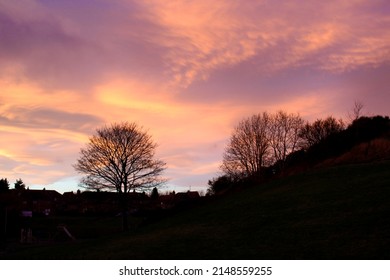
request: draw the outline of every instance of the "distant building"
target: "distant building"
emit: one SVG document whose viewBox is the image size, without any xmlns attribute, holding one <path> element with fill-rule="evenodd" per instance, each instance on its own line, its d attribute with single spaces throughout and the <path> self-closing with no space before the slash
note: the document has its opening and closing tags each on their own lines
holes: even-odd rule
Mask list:
<svg viewBox="0 0 390 280">
<path fill-rule="evenodd" d="M 16 191 L 22 205 L 19 206 L 24 213 L 31 212 L 33 216 L 34 214 L 43 215 L 47 216 L 54 213 L 56 209 L 57 203 L 61 200 L 62 196 L 61 194 L 54 190 L 32 190 L 29 189 L 25 190 Z"/>
<path fill-rule="evenodd" d="M 198 199 L 200 196 L 198 192 L 196 191 L 188 191 L 186 192 L 180 192 L 176 193 L 175 197 L 176 201 L 180 201 L 193 200 Z"/>
</svg>

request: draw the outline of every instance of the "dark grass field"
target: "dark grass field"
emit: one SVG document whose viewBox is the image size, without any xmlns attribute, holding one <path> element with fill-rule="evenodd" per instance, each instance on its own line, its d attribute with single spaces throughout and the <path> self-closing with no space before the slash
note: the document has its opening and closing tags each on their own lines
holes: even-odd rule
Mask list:
<svg viewBox="0 0 390 280">
<path fill-rule="evenodd" d="M 221 197 L 214 198 L 148 225 L 140 227 L 135 226 L 130 233 L 120 233 L 120 217 L 94 218 L 64 218 L 64 221 L 79 239 L 74 242 L 66 241 L 13 247 L 0 256 L 5 259 L 203 259 L 390 259 L 390 161 L 339 166 L 311 171 L 306 173 L 275 180 L 269 183 L 237 191 Z"/>
</svg>

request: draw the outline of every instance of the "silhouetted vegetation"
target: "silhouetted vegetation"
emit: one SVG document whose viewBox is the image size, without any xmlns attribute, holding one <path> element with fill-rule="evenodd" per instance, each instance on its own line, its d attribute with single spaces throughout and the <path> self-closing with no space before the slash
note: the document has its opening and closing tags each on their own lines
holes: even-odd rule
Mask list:
<svg viewBox="0 0 390 280">
<path fill-rule="evenodd" d="M 152 190 L 151 195 L 151 199 L 155 200 L 158 199 L 159 195 L 158 191 L 156 187 L 155 186 Z"/>
<path fill-rule="evenodd" d="M 312 166 L 328 159 L 340 156 L 350 150 L 355 146 L 362 143 L 371 141 L 378 138 L 389 138 L 390 134 L 390 122 L 389 117 L 377 116 L 373 117 L 361 117 L 355 121 L 344 130 L 337 130 L 327 136 L 315 144 L 310 146 L 303 152 L 292 155 L 288 163 L 291 168 L 296 168 L 299 166 Z"/>
<path fill-rule="evenodd" d="M 312 123 L 303 124 L 297 116 L 278 113 L 295 123 L 291 136 L 283 138 L 273 138 L 274 129 L 266 128 L 274 122 L 269 114 L 254 116 L 241 122 L 234 132 L 226 152 L 222 169 L 226 173 L 208 182 L 210 186 L 208 193 L 213 194 L 240 187 L 258 184 L 279 176 L 301 172 L 314 167 L 325 161 L 342 155 L 361 143 L 367 143 L 364 152 L 360 152 L 368 155 L 370 149 L 374 149 L 371 141 L 379 138 L 390 139 L 390 121 L 388 116 L 360 117 L 354 120 L 348 127 L 340 120 L 330 117 L 323 119 L 318 119 Z M 286 126 L 281 126 L 280 131 L 276 134 L 289 135 Z M 284 156 L 274 156 L 275 146 L 283 152 Z M 380 159 L 389 158 L 389 154 L 383 153 Z M 360 114 L 361 106 L 357 107 L 355 115 Z M 258 123 L 262 121 L 261 125 L 253 125 L 256 118 Z M 226 158 L 228 158 L 229 170 L 226 166 Z M 296 150 L 298 145 L 300 149 Z"/>
<path fill-rule="evenodd" d="M 133 190 L 138 189 L 149 189 L 159 185 L 164 182 L 160 177 L 165 165 L 163 161 L 154 159 L 156 146 L 149 135 L 134 123 L 126 123 L 114 124 L 109 127 L 104 127 L 96 131 L 85 148 L 81 149 L 81 155 L 74 167 L 79 172 L 85 175 L 81 182 L 87 189 L 104 190 L 113 190 L 119 193 L 120 202 L 122 206 L 123 226 L 124 231 L 128 230 L 127 214 L 128 210 L 128 193 Z"/>
<path fill-rule="evenodd" d="M 24 190 L 26 187 L 23 181 L 21 180 L 23 179 L 20 179 L 16 180 L 16 181 L 14 185 L 14 188 L 17 190 Z"/>
<path fill-rule="evenodd" d="M 307 122 L 300 130 L 299 134 L 300 140 L 301 138 L 300 144 L 303 149 L 307 149 L 314 146 L 318 144 L 333 134 L 335 134 L 344 130 L 345 126 L 342 120 L 337 120 L 331 116 L 325 119 L 318 119 L 311 124 Z"/>
<path fill-rule="evenodd" d="M 357 100 L 358 101 L 355 101 L 351 112 L 348 113 L 349 120 L 352 122 L 358 119 L 362 116 L 362 112 L 364 105 L 362 102 Z"/>
<path fill-rule="evenodd" d="M 208 181 L 208 185 L 211 186 L 208 188 L 207 195 L 213 195 L 222 193 L 227 191 L 234 187 L 234 186 L 237 182 L 231 177 L 227 175 L 223 175 L 221 176 L 220 176 Z"/>
<path fill-rule="evenodd" d="M 7 179 L 8 178 L 3 178 L 1 179 L 0 180 L 0 193 L 3 192 L 5 192 L 9 190 L 9 183 Z"/>
<path fill-rule="evenodd" d="M 266 171 L 267 167 L 277 162 L 282 166 L 285 161 L 287 156 L 298 148 L 299 136 L 303 123 L 303 119 L 298 115 L 290 114 L 280 111 L 274 114 L 269 114 L 265 112 L 261 114 L 256 114 L 248 118 L 243 119 L 235 128 L 228 145 L 223 156 L 222 171 L 234 181 L 246 180 L 249 178 L 256 178 L 261 179 Z"/>
</svg>

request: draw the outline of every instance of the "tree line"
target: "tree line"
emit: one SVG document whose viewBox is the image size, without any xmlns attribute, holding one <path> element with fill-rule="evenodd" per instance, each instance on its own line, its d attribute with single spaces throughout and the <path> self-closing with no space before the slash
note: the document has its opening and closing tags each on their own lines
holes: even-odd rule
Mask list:
<svg viewBox="0 0 390 280">
<path fill-rule="evenodd" d="M 242 120 L 234 129 L 223 155 L 223 161 L 221 167 L 222 175 L 209 181 L 208 194 L 215 194 L 235 186 L 253 182 L 257 183 L 282 174 L 287 170 L 299 166 L 303 168 L 311 166 L 329 158 L 338 156 L 346 152 L 356 145 L 365 142 L 381 137 L 390 138 L 390 122 L 389 117 L 378 116 L 372 117 L 360 116 L 362 105 L 356 102 L 350 124 L 346 125 L 343 121 L 330 116 L 324 119 L 318 119 L 311 123 L 302 119 L 298 114 L 289 114 L 281 110 L 274 114 L 265 113 L 256 114 Z"/>
<path fill-rule="evenodd" d="M 266 112 L 260 114 L 256 114 L 242 120 L 235 128 L 232 134 L 223 156 L 223 162 L 221 168 L 224 174 L 234 179 L 239 179 L 245 177 L 260 177 L 264 168 L 273 165 L 277 163 L 283 167 L 289 155 L 300 149 L 306 149 L 320 142 L 332 134 L 340 131 L 344 129 L 344 124 L 342 120 L 337 120 L 333 117 L 329 117 L 323 120 L 319 119 L 312 123 L 306 122 L 301 118 L 299 114 L 289 114 L 283 111 L 279 111 L 273 115 Z"/>
<path fill-rule="evenodd" d="M 0 193 L 8 191 L 10 187 L 10 184 L 7 178 L 3 178 L 1 179 L 0 180 Z M 14 184 L 14 189 L 19 190 L 23 190 L 27 187 L 26 186 L 22 180 L 23 179 L 17 179 L 15 183 Z"/>
</svg>

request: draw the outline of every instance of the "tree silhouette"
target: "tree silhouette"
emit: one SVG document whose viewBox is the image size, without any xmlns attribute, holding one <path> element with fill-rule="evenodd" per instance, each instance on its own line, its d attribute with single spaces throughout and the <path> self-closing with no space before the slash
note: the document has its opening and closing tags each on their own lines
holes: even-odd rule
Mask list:
<svg viewBox="0 0 390 280">
<path fill-rule="evenodd" d="M 267 113 L 254 115 L 241 121 L 235 129 L 231 137 L 228 145 L 223 156 L 223 162 L 221 167 L 224 173 L 233 178 L 236 178 L 260 175 L 262 169 L 268 159 L 270 145 L 268 132 L 270 117 Z"/>
<path fill-rule="evenodd" d="M 151 199 L 156 200 L 159 198 L 159 194 L 157 189 L 155 186 L 152 190 L 151 195 L 150 194 Z"/>
<path fill-rule="evenodd" d="M 303 126 L 304 122 L 302 118 L 297 114 L 289 114 L 283 111 L 280 111 L 275 114 L 271 116 L 270 126 L 269 133 L 269 140 L 273 155 L 273 161 L 283 163 L 286 159 L 288 154 L 292 153 L 297 150 L 298 146 L 299 138 L 300 140 L 299 134 Z"/>
<path fill-rule="evenodd" d="M 232 135 L 223 157 L 222 171 L 227 175 L 235 179 L 233 180 L 251 177 L 253 178 L 262 176 L 265 167 L 278 163 L 280 168 L 284 168 L 284 163 L 288 155 L 297 150 L 301 132 L 304 121 L 298 114 L 289 114 L 283 111 L 280 111 L 274 114 L 263 113 L 254 115 L 241 121 L 235 129 Z"/>
<path fill-rule="evenodd" d="M 164 161 L 154 159 L 155 154 L 155 150 L 157 146 L 152 140 L 151 136 L 144 131 L 137 124 L 133 123 L 124 122 L 119 124 L 116 123 L 97 130 L 95 135 L 90 138 L 89 142 L 85 148 L 81 149 L 81 155 L 74 167 L 79 173 L 85 174 L 81 181 L 81 185 L 88 189 L 116 191 L 120 194 L 122 208 L 123 222 L 123 231 L 128 230 L 127 212 L 128 194 L 131 190 L 137 189 L 154 188 L 164 182 L 160 177 L 165 167 Z"/>
<path fill-rule="evenodd" d="M 356 120 L 360 118 L 362 116 L 362 112 L 364 105 L 361 101 L 355 101 L 352 110 L 352 112 L 348 113 L 348 117 L 351 122 L 351 123 Z"/>
<path fill-rule="evenodd" d="M 14 185 L 14 188 L 17 190 L 25 190 L 26 187 L 23 181 L 21 180 L 23 179 L 20 179 L 16 180 L 16 181 Z"/>
<path fill-rule="evenodd" d="M 212 179 L 208 181 L 209 188 L 207 190 L 207 195 L 215 195 L 223 192 L 227 190 L 235 185 L 235 183 L 232 179 L 232 178 L 226 175 L 223 175 Z"/>
<path fill-rule="evenodd" d="M 3 192 L 5 192 L 9 190 L 9 183 L 7 179 L 8 178 L 3 178 L 1 179 L 0 180 L 0 193 Z"/>
<path fill-rule="evenodd" d="M 330 116 L 325 119 L 318 119 L 311 124 L 307 122 L 303 127 L 300 132 L 300 136 L 301 140 L 300 146 L 305 149 L 307 149 L 312 146 L 319 143 L 331 135 L 339 132 L 345 129 L 345 126 L 342 120 L 336 120 L 334 117 Z"/>
</svg>

